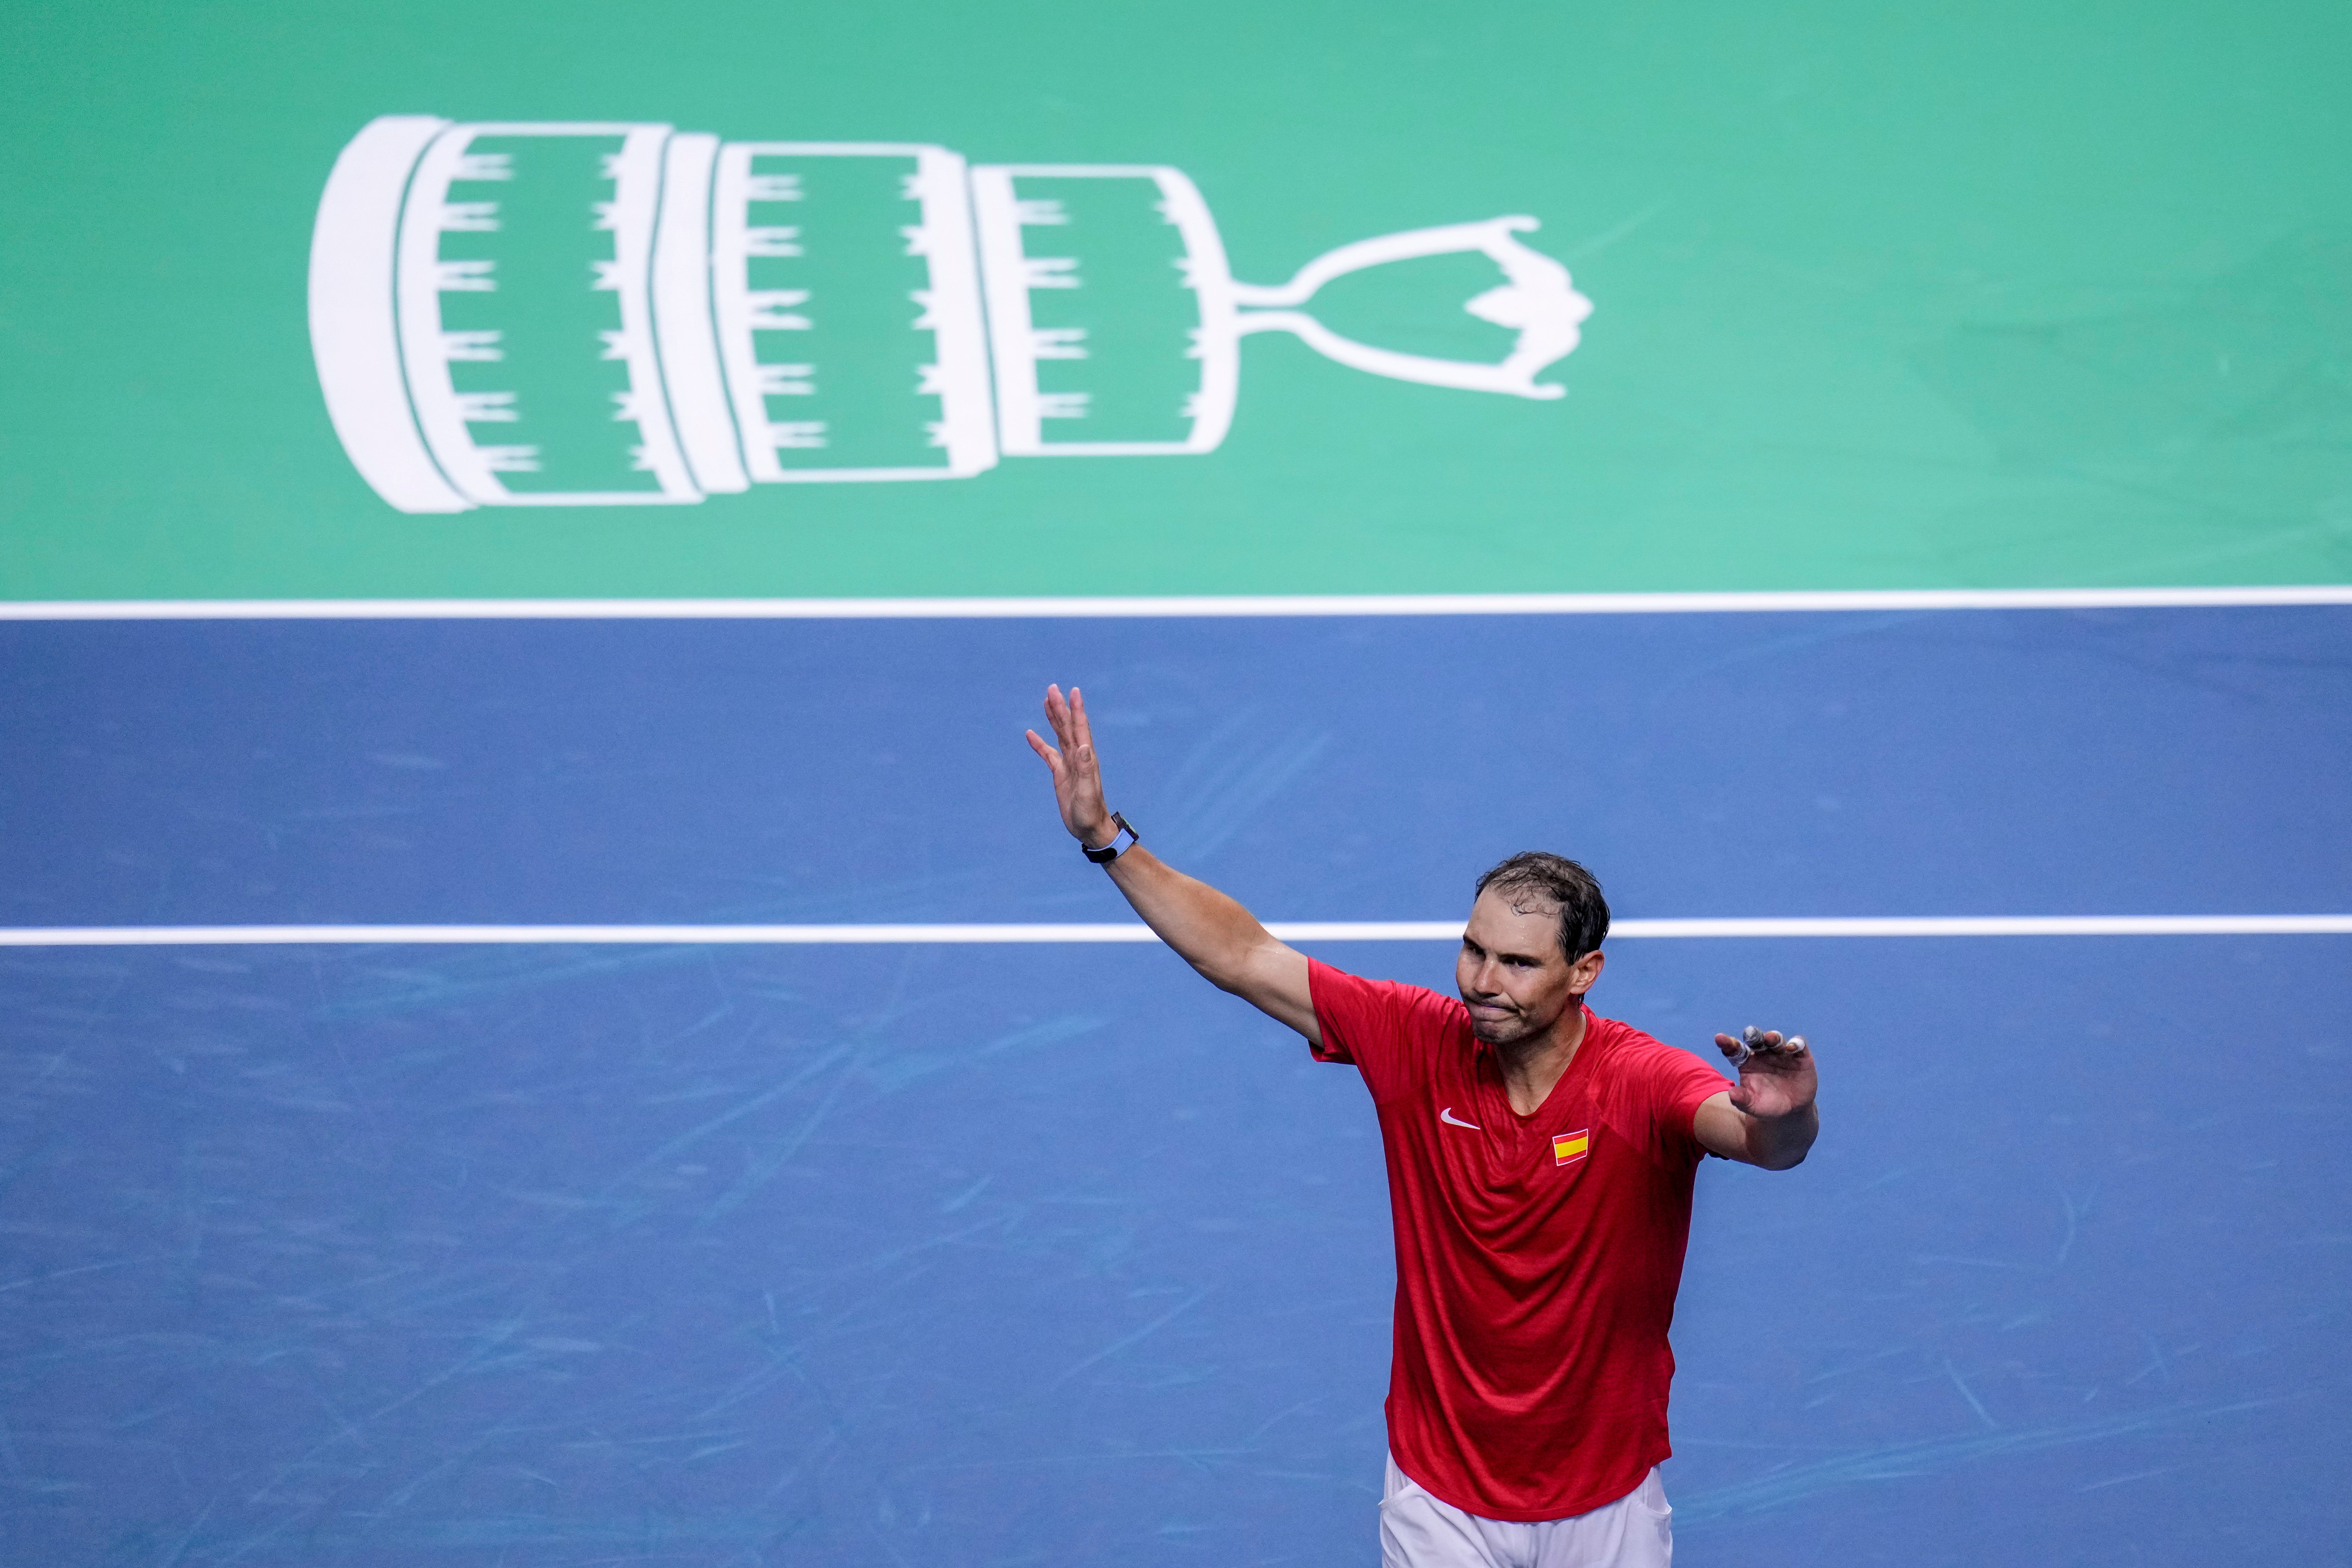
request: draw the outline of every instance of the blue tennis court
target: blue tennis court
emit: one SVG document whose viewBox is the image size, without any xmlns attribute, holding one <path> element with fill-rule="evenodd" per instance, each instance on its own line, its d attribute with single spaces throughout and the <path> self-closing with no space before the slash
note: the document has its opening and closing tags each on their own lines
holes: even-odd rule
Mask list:
<svg viewBox="0 0 2352 1568">
<path fill-rule="evenodd" d="M 9 1022 L 0 1193 L 0 1454 L 14 1561 L 47 1563 L 1360 1563 L 1370 1556 L 1391 1279 L 1378 1133 L 1361 1085 L 1149 944 L 22 946 L 0 952 Z M 2352 900 L 2352 608 L 2311 606 L 1709 615 L 1063 619 L 17 621 L 0 627 L 10 746 L 0 925 L 24 929 L 357 923 L 1107 922 L 1127 918 L 1111 887 L 1072 851 L 1021 731 L 1048 679 L 1086 685 L 1116 801 L 1168 858 L 1281 921 L 1457 919 L 1479 868 L 1528 845 L 1591 863 L 1622 917 L 2340 914 Z M 1595 1005 L 1685 1047 L 1748 1021 L 1803 1028 L 1822 1058 L 1825 1135 L 1797 1173 L 1707 1165 L 1679 1314 L 1671 1494 L 1687 1561 L 1773 1563 L 2342 1562 L 2352 1525 L 2345 1436 L 2347 936 L 2255 934 L 1614 941 Z M 1430 941 L 1319 944 L 1342 966 L 1449 987 L 1451 946 Z"/>
</svg>

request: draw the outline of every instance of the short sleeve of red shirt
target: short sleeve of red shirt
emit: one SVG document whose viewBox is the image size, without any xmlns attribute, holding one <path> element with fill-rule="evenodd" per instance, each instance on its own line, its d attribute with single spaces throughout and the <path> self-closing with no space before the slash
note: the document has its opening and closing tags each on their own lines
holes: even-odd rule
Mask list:
<svg viewBox="0 0 2352 1568">
<path fill-rule="evenodd" d="M 1322 1043 L 1311 1048 L 1318 1061 L 1357 1066 L 1376 1102 L 1387 1098 L 1391 1090 L 1418 1081 L 1433 1041 L 1449 1033 L 1465 1013 L 1458 1002 L 1421 987 L 1359 977 L 1310 958 L 1310 995 L 1322 1033 Z"/>
<path fill-rule="evenodd" d="M 1636 1129 L 1645 1152 L 1662 1165 L 1697 1161 L 1706 1153 L 1696 1137 L 1695 1114 L 1703 1101 L 1732 1087 L 1724 1075 L 1693 1054 L 1639 1035 L 1620 1050 L 1613 1061 L 1622 1075 L 1622 1087 L 1613 1084 L 1600 1090 L 1620 1111 L 1620 1126 L 1630 1132 Z"/>
</svg>

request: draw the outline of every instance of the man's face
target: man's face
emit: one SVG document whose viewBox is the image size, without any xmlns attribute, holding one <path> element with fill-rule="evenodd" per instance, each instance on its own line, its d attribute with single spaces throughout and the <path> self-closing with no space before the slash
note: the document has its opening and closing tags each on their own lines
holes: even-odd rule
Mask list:
<svg viewBox="0 0 2352 1568">
<path fill-rule="evenodd" d="M 1478 896 L 1467 924 L 1457 965 L 1457 988 L 1470 1013 L 1474 1035 L 1487 1045 L 1510 1045 L 1541 1035 L 1554 1026 L 1598 976 L 1603 963 L 1600 952 L 1586 953 L 1571 963 L 1560 951 L 1559 906 L 1538 894 L 1525 890 L 1505 891 L 1490 889 Z"/>
</svg>

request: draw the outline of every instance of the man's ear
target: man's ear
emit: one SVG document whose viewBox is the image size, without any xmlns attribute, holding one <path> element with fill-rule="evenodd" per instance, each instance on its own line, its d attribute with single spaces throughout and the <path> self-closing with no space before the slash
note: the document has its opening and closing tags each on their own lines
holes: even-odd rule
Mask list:
<svg viewBox="0 0 2352 1568">
<path fill-rule="evenodd" d="M 1580 995 L 1588 991 L 1599 977 L 1605 964 L 1605 956 L 1599 949 L 1580 956 L 1571 963 L 1571 989 Z"/>
</svg>

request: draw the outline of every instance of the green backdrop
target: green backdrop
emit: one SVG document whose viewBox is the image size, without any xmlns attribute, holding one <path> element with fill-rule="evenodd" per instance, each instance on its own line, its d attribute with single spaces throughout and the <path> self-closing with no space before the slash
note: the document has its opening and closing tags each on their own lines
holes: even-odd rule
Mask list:
<svg viewBox="0 0 2352 1568">
<path fill-rule="evenodd" d="M 5 598 L 257 596 L 768 595 L 1604 590 L 2313 583 L 2352 577 L 2352 183 L 2345 180 L 2352 9 L 2323 5 L 818 5 L 420 4 L 363 7 L 179 3 L 8 6 L 0 269 Z M 483 121 L 656 120 L 733 139 L 935 142 L 980 163 L 1166 163 L 1198 183 L 1241 278 L 1277 282 L 1316 253 L 1378 233 L 1524 212 L 1596 308 L 1549 403 L 1411 384 L 1347 370 L 1278 332 L 1244 338 L 1237 417 L 1220 449 L 1194 456 L 1020 459 L 945 483 L 765 486 L 688 506 L 396 512 L 360 479 L 330 427 L 310 356 L 304 300 L 312 216 L 335 154 L 372 117 L 398 111 Z M 1459 279 L 1368 277 L 1332 310 L 1405 347 L 1464 334 Z"/>
</svg>

